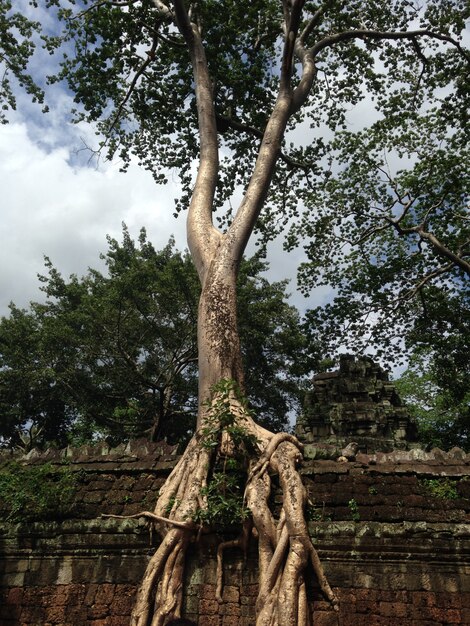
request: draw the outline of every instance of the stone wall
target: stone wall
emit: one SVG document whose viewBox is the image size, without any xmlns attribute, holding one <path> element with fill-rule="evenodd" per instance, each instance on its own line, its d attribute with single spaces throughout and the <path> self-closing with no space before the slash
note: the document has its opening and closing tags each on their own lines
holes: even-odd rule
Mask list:
<svg viewBox="0 0 470 626">
<path fill-rule="evenodd" d="M 339 618 L 323 600 L 312 576 L 309 594 L 315 610 L 315 626 L 364 626 L 405 624 L 415 626 L 470 624 L 470 457 L 459 451 L 426 453 L 418 450 L 372 455 L 359 454 L 351 463 L 312 459 L 301 469 L 312 502 L 309 508 L 310 529 L 330 582 L 342 600 Z M 100 514 L 132 514 L 151 507 L 158 489 L 177 460 L 173 450 L 141 443 L 117 450 L 85 449 L 41 456 L 34 453 L 25 462 L 61 462 L 65 456 L 79 477 L 75 503 L 69 517 L 60 520 L 20 523 L 2 522 L 0 526 L 0 625 L 5 626 L 127 626 L 136 588 L 158 540 L 142 521 L 102 518 Z M 222 538 L 216 534 L 204 537 L 201 545 L 192 548 L 187 573 L 185 614 L 202 626 L 253 626 L 257 590 L 256 547 L 254 540 L 245 562 L 238 550 L 228 551 L 224 572 L 224 603 L 220 606 L 215 599 L 215 552 Z"/>
</svg>

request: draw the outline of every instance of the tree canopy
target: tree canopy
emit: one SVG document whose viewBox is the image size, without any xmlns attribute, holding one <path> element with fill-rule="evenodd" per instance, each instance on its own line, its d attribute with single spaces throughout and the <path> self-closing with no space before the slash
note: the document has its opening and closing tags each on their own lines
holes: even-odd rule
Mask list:
<svg viewBox="0 0 470 626">
<path fill-rule="evenodd" d="M 102 256 L 107 272 L 90 269 L 86 276 L 65 279 L 47 258 L 47 275 L 41 276 L 46 302 L 32 302 L 29 310 L 22 310 L 11 304 L 11 314 L 0 321 L 0 396 L 2 416 L 2 437 L 5 444 L 23 445 L 21 436 L 25 428 L 31 433 L 33 445 L 79 443 L 103 437 L 116 444 L 132 437 L 165 438 L 171 443 L 185 442 L 194 430 L 197 410 L 197 373 L 196 322 L 200 284 L 188 253 L 179 254 L 171 240 L 163 250 L 156 251 L 142 229 L 137 243 L 124 226 L 122 243 L 108 237 L 108 251 Z M 252 405 L 262 423 L 278 431 L 285 427 L 290 413 L 298 409 L 302 384 L 317 356 L 307 345 L 301 330 L 299 312 L 287 303 L 286 282 L 270 283 L 263 275 L 267 263 L 254 257 L 243 262 L 239 277 L 239 325 L 244 347 L 243 355 L 248 374 L 246 382 Z"/>
<path fill-rule="evenodd" d="M 348 330 L 340 336 L 360 348 L 372 344 L 392 356 L 395 335 L 402 336 L 413 322 L 416 296 L 426 295 L 428 285 L 445 286 L 458 295 L 469 272 L 468 182 L 468 52 L 463 49 L 462 36 L 469 9 L 464 1 L 433 0 L 423 3 L 377 0 L 369 2 L 306 4 L 304 28 L 295 53 L 293 80 L 299 92 L 303 82 L 310 81 L 307 100 L 291 117 L 265 211 L 257 226 L 267 240 L 287 230 L 286 246 L 304 245 L 308 258 L 301 271 L 301 287 L 305 292 L 327 283 L 338 292 L 332 304 L 312 312 L 312 322 L 329 341 L 329 348 L 337 348 L 332 321 Z M 75 120 L 93 121 L 104 139 L 97 151 L 122 158 L 124 170 L 134 154 L 161 184 L 171 171 L 178 173 L 184 190 L 176 209 L 187 207 L 194 180 L 192 164 L 198 157 L 198 121 L 192 73 L 183 38 L 175 27 L 170 6 L 154 1 L 111 2 L 51 0 L 35 3 L 38 20 L 29 19 L 7 2 L 1 3 L 2 61 L 6 69 L 0 95 L 5 110 L 16 105 L 9 77 L 19 81 L 36 100 L 43 102 L 45 76 L 34 79 L 28 71 L 28 60 L 34 53 L 34 32 L 41 28 L 42 45 L 53 54 L 64 51 L 60 69 L 48 82 L 65 81 L 76 97 Z M 219 217 L 226 224 L 232 219 L 228 203 L 238 188 L 246 187 L 267 119 L 276 99 L 281 67 L 279 42 L 282 35 L 282 2 L 244 2 L 199 2 L 196 15 L 204 34 L 204 48 L 211 80 L 222 155 L 214 204 L 225 209 Z M 293 129 L 301 123 L 310 130 L 307 141 Z M 315 76 L 305 72 L 314 59 Z M 50 14 L 41 27 L 42 8 Z"/>
<path fill-rule="evenodd" d="M 419 316 L 437 288 L 454 298 L 465 297 L 470 270 L 469 193 L 468 81 L 469 55 L 462 42 L 469 7 L 464 1 L 432 0 L 425 2 L 349 2 L 305 3 L 293 52 L 292 83 L 296 91 L 279 158 L 256 229 L 263 243 L 283 232 L 287 249 L 303 245 L 308 259 L 300 269 L 300 287 L 306 294 L 319 285 L 329 285 L 336 294 L 331 302 L 310 312 L 310 326 L 332 354 L 347 343 L 349 349 L 372 349 L 388 362 L 398 359 L 413 348 L 411 337 Z M 193 165 L 199 154 L 199 122 L 192 70 L 178 8 L 156 0 L 116 2 L 49 0 L 36 3 L 38 21 L 47 12 L 43 25 L 16 12 L 8 1 L 2 4 L 2 58 L 6 71 L 2 84 L 4 109 L 16 105 L 8 77 L 16 78 L 39 102 L 43 100 L 44 77 L 35 84 L 27 70 L 28 59 L 34 52 L 34 31 L 42 28 L 42 45 L 62 63 L 50 82 L 65 82 L 75 97 L 74 119 L 92 121 L 103 139 L 95 152 L 121 158 L 124 170 L 134 156 L 163 184 L 171 171 L 181 179 L 182 193 L 176 204 L 176 212 L 188 206 L 194 183 Z M 281 42 L 286 5 L 276 1 L 236 2 L 228 0 L 188 4 L 201 30 L 210 79 L 221 156 L 213 203 L 222 226 L 231 224 L 233 198 L 247 187 L 269 114 L 275 104 L 282 77 Z"/>
</svg>

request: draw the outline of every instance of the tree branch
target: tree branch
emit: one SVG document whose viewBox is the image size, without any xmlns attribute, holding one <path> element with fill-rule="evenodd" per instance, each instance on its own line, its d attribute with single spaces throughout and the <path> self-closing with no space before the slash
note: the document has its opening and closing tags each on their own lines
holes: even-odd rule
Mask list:
<svg viewBox="0 0 470 626">
<path fill-rule="evenodd" d="M 219 164 L 217 134 L 212 84 L 210 79 L 207 62 L 199 31 L 198 25 L 191 22 L 186 11 L 183 0 L 174 0 L 174 6 L 176 23 L 187 44 L 192 65 L 194 77 L 199 128 L 200 148 L 200 159 L 198 171 L 188 213 L 188 244 L 199 275 L 202 281 L 215 247 L 219 242 L 221 235 L 213 225 L 212 218 L 213 203 L 217 181 Z"/>
<path fill-rule="evenodd" d="M 229 244 L 226 251 L 229 257 L 236 262 L 240 260 L 265 200 L 274 171 L 275 165 L 281 151 L 281 144 L 288 121 L 292 113 L 292 96 L 291 81 L 294 49 L 300 23 L 300 18 L 304 2 L 303 0 L 294 0 L 291 4 L 284 2 L 286 18 L 285 31 L 285 39 L 281 67 L 280 87 L 278 96 L 266 126 L 256 162 L 246 192 L 233 221 L 227 233 Z"/>
<path fill-rule="evenodd" d="M 366 29 L 355 29 L 326 36 L 309 49 L 308 54 L 314 59 L 322 50 L 338 43 L 350 41 L 355 39 L 390 40 L 401 40 L 406 39 L 416 41 L 416 38 L 425 36 L 449 43 L 456 47 L 464 57 L 470 60 L 469 54 L 463 49 L 458 41 L 447 35 L 440 34 L 428 29 L 421 29 L 413 31 L 382 31 Z"/>
</svg>

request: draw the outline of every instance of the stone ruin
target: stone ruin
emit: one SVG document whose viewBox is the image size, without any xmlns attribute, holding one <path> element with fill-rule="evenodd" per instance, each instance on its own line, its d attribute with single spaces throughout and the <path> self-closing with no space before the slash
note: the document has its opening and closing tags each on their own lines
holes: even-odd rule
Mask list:
<svg viewBox="0 0 470 626">
<path fill-rule="evenodd" d="M 417 429 L 406 406 L 402 402 L 395 386 L 390 380 L 386 371 L 368 357 L 355 357 L 351 355 L 343 355 L 340 360 L 340 366 L 338 371 L 317 374 L 313 379 L 313 389 L 306 394 L 303 414 L 298 418 L 296 426 L 296 435 L 306 446 L 306 457 L 312 457 L 312 447 L 332 446 L 340 449 L 352 442 L 356 442 L 363 453 L 386 452 L 396 449 L 406 450 L 418 447 L 417 440 Z"/>
</svg>

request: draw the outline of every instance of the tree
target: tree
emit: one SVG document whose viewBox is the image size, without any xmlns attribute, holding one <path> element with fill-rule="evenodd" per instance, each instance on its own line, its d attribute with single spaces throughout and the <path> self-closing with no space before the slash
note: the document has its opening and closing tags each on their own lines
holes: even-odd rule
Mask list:
<svg viewBox="0 0 470 626">
<path fill-rule="evenodd" d="M 409 404 L 418 424 L 421 440 L 429 445 L 449 449 L 455 445 L 468 450 L 469 444 L 470 416 L 470 368 L 468 356 L 470 349 L 470 310 L 468 297 L 451 297 L 441 290 L 435 288 L 429 301 L 417 317 L 410 339 L 413 346 L 412 356 L 406 370 L 397 382 L 398 388 L 403 399 Z"/>
<path fill-rule="evenodd" d="M 122 243 L 108 237 L 108 252 L 102 256 L 107 268 L 105 273 L 90 269 L 85 277 L 72 276 L 67 281 L 46 258 L 47 276 L 40 276 L 47 301 L 32 303 L 28 312 L 11 305 L 11 316 L 0 321 L 0 382 L 4 421 L 2 435 L 5 444 L 18 446 L 25 431 L 35 433 L 34 445 L 65 445 L 70 442 L 87 442 L 103 436 L 116 445 L 134 436 L 185 444 L 194 430 L 197 412 L 196 325 L 200 285 L 189 254 L 175 251 L 173 240 L 161 251 L 155 251 L 142 228 L 137 245 L 124 225 Z M 247 388 L 261 422 L 277 430 L 285 428 L 289 412 L 299 407 L 300 386 L 307 373 L 300 362 L 307 349 L 297 310 L 286 302 L 286 282 L 270 283 L 261 275 L 268 265 L 257 257 L 242 261 L 238 279 L 239 331 L 244 341 L 243 360 L 248 371 L 255 373 L 247 378 Z"/>
<path fill-rule="evenodd" d="M 460 151 L 464 111 L 459 104 L 465 88 L 463 71 L 469 57 L 460 44 L 466 11 L 464 3 L 433 0 L 422 5 L 401 0 L 310 3 L 298 0 L 241 2 L 136 0 L 127 2 L 87 1 L 59 10 L 67 28 L 64 41 L 67 54 L 57 79 L 66 79 L 77 100 L 76 117 L 96 122 L 106 138 L 103 147 L 127 160 L 135 153 L 162 183 L 167 167 L 179 171 L 184 191 L 177 208 L 188 208 L 188 243 L 202 286 L 198 316 L 199 402 L 198 430 L 160 493 L 154 513 L 142 513 L 161 528 L 163 541 L 150 561 L 139 592 L 132 618 L 134 625 L 162 625 L 170 614 L 180 614 L 185 551 L 207 509 L 218 461 L 224 456 L 250 460 L 244 497 L 259 539 L 260 589 L 257 605 L 257 624 L 309 624 L 305 577 L 307 563 L 312 562 L 324 593 L 335 602 L 309 536 L 304 514 L 305 492 L 296 467 L 301 457 L 300 445 L 292 435 L 272 433 L 257 425 L 242 399 L 244 377 L 236 314 L 236 279 L 243 252 L 255 228 L 265 242 L 286 229 L 292 219 L 306 228 L 317 204 L 305 204 L 304 219 L 297 219 L 303 210 L 299 200 L 324 197 L 333 159 L 374 168 L 380 145 L 397 146 L 397 153 L 409 157 L 413 147 L 403 146 L 403 136 L 424 141 L 427 131 Z M 348 110 L 369 95 L 383 132 L 372 132 L 372 146 L 348 138 Z M 278 474 L 283 496 L 280 518 L 276 518 L 268 505 L 272 473 Z M 320 214 L 314 221 L 312 250 L 316 250 L 331 219 Z M 296 127 L 308 117 L 312 130 L 305 142 L 293 147 Z M 436 146 L 425 146 L 420 164 L 436 154 Z M 228 201 L 240 189 L 242 198 L 235 212 Z M 360 192 L 353 208 L 358 215 L 364 208 Z M 199 168 L 193 180 L 192 164 L 197 158 Z M 219 228 L 215 226 L 214 211 L 219 209 Z M 291 231 L 288 243 L 295 245 L 296 233 Z M 328 254 L 334 257 L 337 249 L 329 247 Z"/>
<path fill-rule="evenodd" d="M 12 305 L 10 317 L 1 319 L 0 328 L 0 409 L 2 418 L 0 436 L 2 440 L 10 445 L 27 449 L 45 440 L 61 443 L 65 441 L 67 432 L 75 416 L 73 410 L 64 401 L 61 388 L 57 385 L 52 363 L 42 345 L 42 337 L 38 330 L 38 319 Z"/>
</svg>

